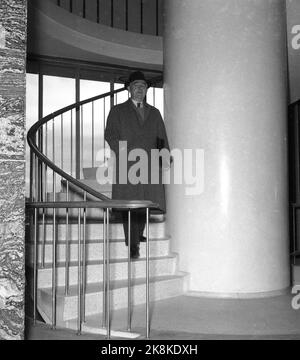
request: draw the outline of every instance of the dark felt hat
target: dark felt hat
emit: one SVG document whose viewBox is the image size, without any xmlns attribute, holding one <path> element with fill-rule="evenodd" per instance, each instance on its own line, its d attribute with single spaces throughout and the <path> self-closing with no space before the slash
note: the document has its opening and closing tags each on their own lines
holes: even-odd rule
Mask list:
<svg viewBox="0 0 300 360">
<path fill-rule="evenodd" d="M 137 80 L 140 80 L 145 81 L 148 87 L 151 85 L 150 81 L 146 79 L 144 73 L 140 71 L 136 71 L 132 73 L 131 73 L 127 81 L 126 80 L 125 85 L 127 88 L 130 84 L 131 83 Z"/>
</svg>

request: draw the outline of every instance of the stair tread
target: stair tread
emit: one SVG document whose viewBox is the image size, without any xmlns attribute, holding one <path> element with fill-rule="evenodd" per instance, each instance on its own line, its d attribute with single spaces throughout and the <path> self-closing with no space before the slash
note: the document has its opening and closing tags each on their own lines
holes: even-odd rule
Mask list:
<svg viewBox="0 0 300 360">
<path fill-rule="evenodd" d="M 150 261 L 163 260 L 168 259 L 172 259 L 176 257 L 176 254 L 169 253 L 169 254 L 165 256 L 151 257 L 149 259 Z M 87 266 L 97 265 L 101 265 L 103 264 L 103 260 L 87 260 L 86 263 Z M 116 259 L 110 259 L 110 264 L 129 262 L 127 258 L 118 258 Z M 38 270 L 41 270 L 52 269 L 52 264 L 50 261 L 49 263 L 45 263 L 45 264 L 44 268 L 39 267 Z M 69 267 L 75 267 L 79 266 L 77 261 L 72 261 L 70 262 L 69 263 Z M 65 267 L 65 262 L 57 262 L 56 268 L 61 268 Z M 132 260 L 132 261 L 137 262 L 142 262 L 146 260 L 146 258 L 144 257 L 140 257 L 140 258 Z M 29 264 L 30 267 L 34 266 L 32 265 L 34 264 Z"/>
<path fill-rule="evenodd" d="M 179 272 L 169 275 L 160 275 L 148 278 L 151 283 L 159 281 L 164 281 L 171 280 L 180 279 L 188 275 L 188 273 L 179 271 Z M 61 286 L 57 287 L 57 293 L 56 291 L 57 296 L 70 297 L 77 296 L 78 292 L 78 285 L 70 285 L 68 295 L 65 295 L 65 287 Z M 103 289 L 103 282 L 99 282 L 95 283 L 86 283 L 86 294 L 92 294 L 97 292 L 101 292 Z M 120 280 L 111 280 L 110 285 L 110 290 L 124 288 L 128 286 L 127 278 Z M 142 278 L 132 278 L 131 284 L 132 286 L 146 284 L 146 277 Z M 48 294 L 52 293 L 52 288 L 43 288 L 38 291 L 40 291 Z"/>
</svg>

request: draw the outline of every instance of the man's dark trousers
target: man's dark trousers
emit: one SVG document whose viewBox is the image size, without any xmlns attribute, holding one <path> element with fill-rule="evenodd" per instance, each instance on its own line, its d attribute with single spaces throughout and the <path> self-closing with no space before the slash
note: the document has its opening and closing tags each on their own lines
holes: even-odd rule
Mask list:
<svg viewBox="0 0 300 360">
<path fill-rule="evenodd" d="M 145 209 L 138 209 L 134 210 L 131 210 L 130 237 L 131 248 L 138 246 L 143 235 L 144 230 L 146 221 L 146 213 Z M 125 236 L 125 243 L 127 247 L 128 245 L 128 211 L 122 211 L 122 217 L 123 225 Z"/>
</svg>

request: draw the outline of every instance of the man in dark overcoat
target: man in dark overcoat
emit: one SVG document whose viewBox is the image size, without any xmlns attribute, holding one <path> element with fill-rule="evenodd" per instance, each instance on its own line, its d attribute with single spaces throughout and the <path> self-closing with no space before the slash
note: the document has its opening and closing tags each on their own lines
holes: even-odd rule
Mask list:
<svg viewBox="0 0 300 360">
<path fill-rule="evenodd" d="M 115 154 L 116 158 L 116 171 L 115 182 L 112 187 L 112 198 L 118 200 L 149 200 L 155 203 L 159 204 L 159 209 L 162 214 L 166 212 L 164 186 L 162 182 L 162 162 L 156 163 L 151 165 L 151 150 L 158 149 L 158 150 L 165 149 L 169 150 L 169 146 L 165 126 L 161 115 L 158 109 L 146 103 L 145 99 L 149 83 L 142 72 L 136 71 L 131 74 L 126 84 L 130 97 L 126 102 L 117 105 L 112 108 L 108 116 L 105 132 L 105 139 Z M 130 250 L 132 258 L 139 258 L 139 245 L 140 241 L 146 241 L 143 235 L 146 219 L 146 213 L 144 209 L 131 211 L 131 225 L 130 240 L 131 246 Z M 132 159 L 128 160 L 131 151 L 140 149 L 148 155 L 148 163 L 145 165 L 141 158 Z M 128 211 L 122 211 L 122 215 L 126 246 L 128 244 Z M 136 165 L 138 169 L 134 182 L 130 177 L 130 169 L 134 169 Z M 126 170 L 126 180 L 124 183 L 124 174 L 120 174 L 121 169 Z M 124 165 L 124 151 L 127 161 Z M 157 172 L 156 176 L 151 176 L 152 172 Z M 135 180 L 140 177 L 140 182 Z M 142 166 L 137 166 L 139 162 Z"/>
</svg>

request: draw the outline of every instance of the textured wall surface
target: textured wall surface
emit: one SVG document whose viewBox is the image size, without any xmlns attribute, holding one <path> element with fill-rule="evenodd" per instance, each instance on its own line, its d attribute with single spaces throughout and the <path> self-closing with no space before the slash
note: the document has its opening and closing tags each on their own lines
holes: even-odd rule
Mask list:
<svg viewBox="0 0 300 360">
<path fill-rule="evenodd" d="M 24 288 L 25 284 L 24 267 L 24 215 L 25 161 L 24 147 L 25 131 L 25 90 L 26 26 L 27 0 L 0 0 L 0 7 L 0 175 L 0 300 L 0 339 L 24 339 Z"/>
</svg>

